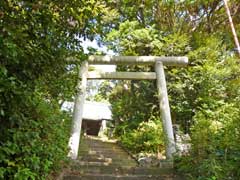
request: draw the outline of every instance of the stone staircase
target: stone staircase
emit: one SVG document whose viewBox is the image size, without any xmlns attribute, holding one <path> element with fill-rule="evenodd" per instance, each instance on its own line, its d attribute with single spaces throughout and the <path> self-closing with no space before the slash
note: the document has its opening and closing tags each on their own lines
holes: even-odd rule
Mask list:
<svg viewBox="0 0 240 180">
<path fill-rule="evenodd" d="M 85 137 L 81 142 L 79 152 L 79 156 L 78 160 L 72 161 L 71 168 L 68 172 L 67 170 L 60 179 L 63 180 L 114 180 L 118 179 L 129 180 L 158 180 L 179 180 L 184 178 L 177 177 L 173 172 L 173 168 L 169 167 L 139 167 L 137 162 L 130 155 L 114 142 L 105 142 L 100 139 L 92 137 Z"/>
</svg>

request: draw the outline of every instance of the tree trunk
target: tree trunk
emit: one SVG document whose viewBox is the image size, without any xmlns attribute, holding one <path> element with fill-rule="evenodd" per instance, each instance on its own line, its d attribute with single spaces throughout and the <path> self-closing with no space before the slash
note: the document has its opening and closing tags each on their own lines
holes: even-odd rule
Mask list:
<svg viewBox="0 0 240 180">
<path fill-rule="evenodd" d="M 229 23 L 231 27 L 232 32 L 234 39 L 237 52 L 240 57 L 240 47 L 238 39 L 234 25 L 231 15 L 228 5 L 228 0 L 224 0 L 225 7 L 227 15 L 228 15 Z"/>
</svg>

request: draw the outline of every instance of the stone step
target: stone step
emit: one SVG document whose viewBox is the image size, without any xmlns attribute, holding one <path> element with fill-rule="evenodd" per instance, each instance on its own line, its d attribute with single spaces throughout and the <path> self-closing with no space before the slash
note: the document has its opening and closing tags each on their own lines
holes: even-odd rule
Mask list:
<svg viewBox="0 0 240 180">
<path fill-rule="evenodd" d="M 96 151 L 109 152 L 109 153 L 114 152 L 122 152 L 127 153 L 127 152 L 120 148 L 109 148 L 101 147 L 95 148 L 89 147 L 86 151 L 86 149 L 81 150 L 83 149 L 78 150 L 81 152 L 82 150 L 83 152 L 88 151 Z"/>
<path fill-rule="evenodd" d="M 86 139 L 86 138 L 81 141 L 79 152 L 79 158 L 71 163 L 71 169 L 62 176 L 61 180 L 120 180 L 118 179 L 127 180 L 153 180 L 157 179 L 161 180 L 182 180 L 174 174 L 172 163 L 165 161 L 159 162 L 159 167 L 139 167 L 138 164 L 128 153 L 115 143 L 102 142 L 101 140 L 93 139 Z"/>
<path fill-rule="evenodd" d="M 122 151 L 124 150 L 120 147 L 113 147 L 99 146 L 94 146 L 96 147 L 89 145 L 88 147 L 91 149 L 104 149 L 108 151 L 109 150 L 117 150 L 115 151 L 119 150 Z"/>
<path fill-rule="evenodd" d="M 76 170 L 89 169 L 87 168 L 91 169 L 102 168 L 103 170 L 110 167 L 111 168 L 113 169 L 117 167 L 136 167 L 136 164 L 131 162 L 127 163 L 126 162 L 122 163 L 112 162 L 99 162 L 93 161 L 95 162 L 87 161 L 82 161 L 78 163 L 72 165 L 72 169 Z"/>
<path fill-rule="evenodd" d="M 87 163 L 89 164 L 84 166 L 72 165 L 72 171 L 75 172 L 82 174 L 120 174 L 125 175 L 123 174 L 142 175 L 156 175 L 171 174 L 174 172 L 172 168 L 155 168 L 157 167 L 152 168 L 140 167 L 136 167 L 133 165 L 119 165 L 113 164 L 109 165 L 105 165 L 93 163 Z"/>
<path fill-rule="evenodd" d="M 96 158 L 100 157 L 104 158 L 102 157 L 116 157 L 123 158 L 123 157 L 127 159 L 132 159 L 132 157 L 128 154 L 126 152 L 124 153 L 120 153 L 118 154 L 113 152 L 109 153 L 104 153 L 106 152 L 102 153 L 94 151 L 86 151 L 83 153 L 84 152 L 80 153 L 79 154 L 79 158 L 88 157 L 96 157 Z"/>
<path fill-rule="evenodd" d="M 132 166 L 126 167 L 128 166 L 123 167 L 117 166 L 99 166 L 89 165 L 91 166 L 86 167 L 88 166 L 77 167 L 80 169 L 74 168 L 75 169 L 71 172 L 75 172 L 81 174 L 108 174 L 112 175 L 110 174 L 121 175 L 130 174 L 131 172 L 133 167 Z"/>
<path fill-rule="evenodd" d="M 126 156 L 120 155 L 115 154 L 117 155 L 112 154 L 114 155 L 106 155 L 100 154 L 90 155 L 86 154 L 88 155 L 82 155 L 77 159 L 85 161 L 87 160 L 92 161 L 104 160 L 109 161 L 109 160 L 114 161 L 129 161 L 129 162 L 131 161 L 136 163 L 136 165 L 138 164 L 136 160 L 132 159 L 130 156 L 124 155 Z"/>
<path fill-rule="evenodd" d="M 99 150 L 100 151 L 101 150 L 110 152 L 113 151 L 120 152 L 118 151 L 122 152 L 126 152 L 121 148 L 116 148 L 110 147 L 112 148 L 108 147 L 89 147 L 88 151 L 89 150 Z"/>
<path fill-rule="evenodd" d="M 99 166 L 107 166 L 114 165 L 119 166 L 117 165 L 121 166 L 119 165 L 124 166 L 132 166 L 136 167 L 136 163 L 134 162 L 123 161 L 117 162 L 107 161 L 109 162 L 105 161 L 77 161 L 79 162 L 75 162 L 74 166 L 92 166 L 90 165 Z"/>
<path fill-rule="evenodd" d="M 110 156 L 112 155 L 105 155 L 99 154 L 91 155 L 87 154 L 89 155 L 84 155 L 78 158 L 79 160 L 84 161 L 108 161 L 106 162 L 113 161 L 120 161 L 135 162 L 136 166 L 137 164 L 138 163 L 129 156 L 125 157 L 127 156 L 114 155 Z"/>
<path fill-rule="evenodd" d="M 118 147 L 116 145 L 118 144 L 114 143 L 110 143 L 106 142 L 98 141 L 91 142 L 85 141 L 85 144 L 88 145 L 92 146 L 93 147 L 97 147 L 101 146 L 108 147 Z"/>
<path fill-rule="evenodd" d="M 120 164 L 118 165 L 122 164 L 120 165 L 130 164 L 136 166 L 138 165 L 137 162 L 127 159 L 118 159 L 106 158 L 100 159 L 99 157 L 99 159 L 88 157 L 90 158 L 82 158 L 78 161 L 81 161 L 77 164 L 82 165 L 84 165 L 84 162 L 91 162 L 102 163 L 103 165 L 106 164 Z"/>
<path fill-rule="evenodd" d="M 87 140 L 86 140 L 82 142 L 82 144 L 85 143 L 83 144 L 92 148 L 104 148 L 109 149 L 107 148 L 112 149 L 120 149 L 122 148 L 115 143 L 103 142 L 99 140 L 91 142 L 90 142 Z"/>
<path fill-rule="evenodd" d="M 103 148 L 105 147 L 98 148 L 94 148 L 90 147 L 87 149 L 81 149 L 80 147 L 79 152 L 80 153 L 84 153 L 90 151 L 102 152 L 106 152 L 111 153 L 116 152 L 119 153 L 117 152 L 122 153 L 127 153 L 127 152 L 120 148 Z"/>
<path fill-rule="evenodd" d="M 88 156 L 88 157 L 92 156 L 93 157 L 97 157 L 97 156 L 101 157 L 105 157 L 117 159 L 122 158 L 128 159 L 132 159 L 133 158 L 129 155 L 125 153 L 110 153 L 95 151 L 89 151 L 91 152 L 87 152 L 79 154 L 78 160 L 80 158 L 82 158 Z"/>
<path fill-rule="evenodd" d="M 63 178 L 63 180 L 180 180 L 180 178 L 172 175 L 161 175 L 156 176 L 150 175 L 110 175 L 96 174 L 94 175 L 90 174 L 87 174 L 83 175 L 65 175 Z"/>
</svg>

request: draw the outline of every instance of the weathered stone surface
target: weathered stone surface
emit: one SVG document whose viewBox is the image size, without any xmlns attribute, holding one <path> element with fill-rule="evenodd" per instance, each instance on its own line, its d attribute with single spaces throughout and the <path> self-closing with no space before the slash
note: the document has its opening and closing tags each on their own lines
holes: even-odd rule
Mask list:
<svg viewBox="0 0 240 180">
<path fill-rule="evenodd" d="M 80 145 L 79 156 L 77 160 L 72 161 L 70 171 L 66 172 L 59 180 L 116 180 L 120 179 L 125 180 L 153 180 L 157 179 L 161 180 L 180 180 L 181 178 L 175 175 L 173 170 L 172 165 L 173 164 L 169 165 L 169 162 L 162 161 L 157 167 L 140 167 L 136 160 L 135 160 L 125 151 L 119 146 L 115 143 L 111 142 L 104 142 L 100 140 L 87 138 L 82 140 Z"/>
<path fill-rule="evenodd" d="M 174 180 L 178 180 L 177 177 L 173 177 L 165 175 L 161 176 L 145 175 L 101 175 L 95 174 L 97 175 L 88 175 L 76 176 L 72 175 L 70 176 L 65 176 L 63 180 Z"/>
</svg>

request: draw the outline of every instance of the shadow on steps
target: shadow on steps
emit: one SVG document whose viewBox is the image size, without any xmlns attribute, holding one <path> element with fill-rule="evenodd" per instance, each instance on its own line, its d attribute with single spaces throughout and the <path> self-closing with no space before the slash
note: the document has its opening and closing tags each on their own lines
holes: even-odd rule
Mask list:
<svg viewBox="0 0 240 180">
<path fill-rule="evenodd" d="M 78 160 L 72 161 L 71 166 L 69 171 L 64 173 L 60 179 L 63 180 L 113 180 L 117 179 L 130 180 L 144 180 L 146 179 L 153 180 L 157 179 L 162 180 L 182 180 L 185 178 L 180 178 L 180 176 L 175 175 L 173 168 L 168 167 L 139 167 L 135 159 L 134 159 L 115 142 L 105 142 L 100 139 L 89 137 L 87 137 L 82 139 L 80 146 Z"/>
</svg>

